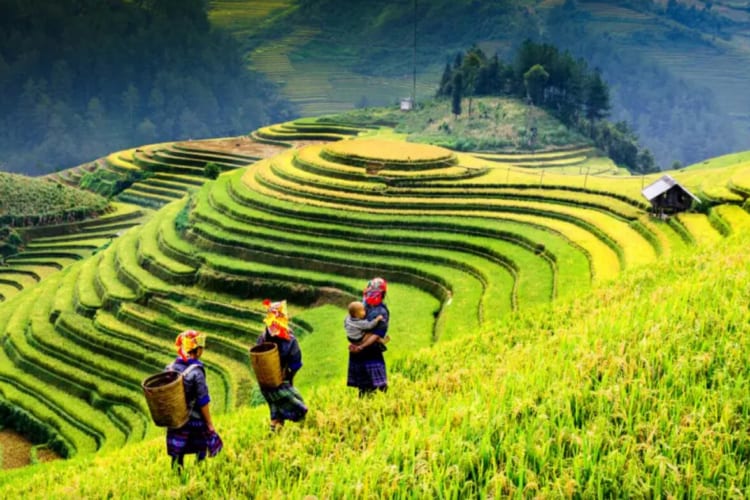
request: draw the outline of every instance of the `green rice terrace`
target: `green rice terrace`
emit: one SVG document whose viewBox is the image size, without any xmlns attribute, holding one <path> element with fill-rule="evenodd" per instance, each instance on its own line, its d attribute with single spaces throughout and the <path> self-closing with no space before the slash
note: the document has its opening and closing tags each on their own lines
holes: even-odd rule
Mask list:
<svg viewBox="0 0 750 500">
<path fill-rule="evenodd" d="M 113 201 L 101 217 L 37 227 L 26 234 L 24 251 L 0 269 L 0 287 L 16 279 L 0 307 L 0 418 L 8 433 L 0 435 L 0 462 L 8 469 L 20 450 L 32 464 L 0 475 L 0 497 L 115 497 L 415 498 L 655 496 L 742 497 L 749 489 L 750 411 L 748 404 L 748 255 L 750 156 L 742 152 L 669 173 L 703 201 L 697 209 L 662 220 L 651 216 L 641 190 L 662 175 L 629 176 L 586 145 L 552 146 L 540 152 L 461 153 L 431 144 L 408 142 L 391 129 L 328 120 L 301 120 L 265 127 L 246 137 L 152 145 L 115 153 L 51 179 L 107 194 Z M 190 461 L 183 476 L 169 470 L 162 429 L 152 425 L 140 383 L 174 359 L 174 336 L 191 327 L 209 335 L 205 361 L 217 429 L 224 439 L 225 451 L 198 469 Z M 296 381 L 311 409 L 306 421 L 269 437 L 266 416 L 246 354 L 263 328 L 264 298 L 287 299 L 305 364 Z M 345 387 L 347 354 L 342 324 L 345 304 L 359 297 L 366 280 L 375 276 L 387 278 L 392 340 L 386 354 L 391 382 L 388 394 L 363 401 Z M 218 178 L 206 177 L 207 162 L 218 166 Z M 55 267 L 55 272 L 41 273 L 42 261 Z M 46 463 L 50 454 L 69 459 Z"/>
</svg>

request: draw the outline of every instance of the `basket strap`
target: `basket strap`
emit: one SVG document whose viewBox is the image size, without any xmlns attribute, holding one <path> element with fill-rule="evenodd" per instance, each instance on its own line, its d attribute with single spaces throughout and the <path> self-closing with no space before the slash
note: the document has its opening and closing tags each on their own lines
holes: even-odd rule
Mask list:
<svg viewBox="0 0 750 500">
<path fill-rule="evenodd" d="M 183 379 L 192 371 L 197 368 L 202 369 L 205 374 L 205 370 L 202 365 L 194 364 L 190 364 L 185 370 L 180 373 Z M 188 402 L 188 408 L 191 415 L 195 406 L 196 400 L 194 399 Z"/>
<path fill-rule="evenodd" d="M 181 372 L 183 377 L 185 376 L 196 368 L 202 368 L 202 366 L 197 364 L 191 364 L 193 365 L 189 365 L 183 372 Z"/>
</svg>

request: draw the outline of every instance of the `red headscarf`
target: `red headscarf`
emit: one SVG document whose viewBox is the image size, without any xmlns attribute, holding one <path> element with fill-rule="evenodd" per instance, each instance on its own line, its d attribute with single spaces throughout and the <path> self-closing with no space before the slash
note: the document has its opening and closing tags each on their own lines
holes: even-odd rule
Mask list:
<svg viewBox="0 0 750 500">
<path fill-rule="evenodd" d="M 387 283 L 383 278 L 377 277 L 369 281 L 363 292 L 363 300 L 367 305 L 374 306 L 381 304 L 387 290 Z"/>
<path fill-rule="evenodd" d="M 267 308 L 267 314 L 264 321 L 268 331 L 271 336 L 277 336 L 288 341 L 291 337 L 289 332 L 287 306 L 286 300 L 272 303 L 268 298 L 262 302 Z"/>
</svg>

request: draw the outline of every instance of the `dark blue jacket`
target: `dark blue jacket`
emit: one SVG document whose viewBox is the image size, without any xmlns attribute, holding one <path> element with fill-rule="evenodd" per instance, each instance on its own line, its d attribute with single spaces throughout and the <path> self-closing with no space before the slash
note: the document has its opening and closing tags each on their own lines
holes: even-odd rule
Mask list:
<svg viewBox="0 0 750 500">
<path fill-rule="evenodd" d="M 383 319 L 369 332 L 377 335 L 383 338 L 386 336 L 389 324 L 389 311 L 387 307 L 384 303 L 375 306 L 365 305 L 366 313 L 366 320 L 374 320 L 377 316 L 382 315 Z"/>
<path fill-rule="evenodd" d="M 201 408 L 210 402 L 210 398 L 206 381 L 205 367 L 199 360 L 190 358 L 184 362 L 181 357 L 177 357 L 173 363 L 167 366 L 167 369 L 182 372 L 192 365 L 198 365 L 198 368 L 191 370 L 183 379 L 185 394 L 188 405 L 191 408 L 190 419 L 202 419 Z"/>
</svg>

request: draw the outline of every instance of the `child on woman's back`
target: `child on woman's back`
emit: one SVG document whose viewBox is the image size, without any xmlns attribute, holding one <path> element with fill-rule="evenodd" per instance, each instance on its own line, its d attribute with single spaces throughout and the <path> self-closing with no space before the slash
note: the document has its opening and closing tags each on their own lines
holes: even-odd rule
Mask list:
<svg viewBox="0 0 750 500">
<path fill-rule="evenodd" d="M 344 327 L 347 334 L 347 338 L 353 346 L 350 346 L 350 350 L 357 352 L 370 345 L 376 342 L 387 343 L 389 339 L 388 337 L 384 338 L 366 332 L 372 329 L 384 318 L 381 314 L 371 320 L 365 320 L 366 313 L 364 303 L 355 301 L 350 303 L 348 307 L 348 314 L 344 322 Z"/>
</svg>

